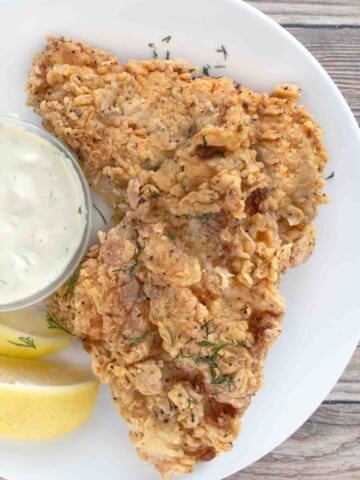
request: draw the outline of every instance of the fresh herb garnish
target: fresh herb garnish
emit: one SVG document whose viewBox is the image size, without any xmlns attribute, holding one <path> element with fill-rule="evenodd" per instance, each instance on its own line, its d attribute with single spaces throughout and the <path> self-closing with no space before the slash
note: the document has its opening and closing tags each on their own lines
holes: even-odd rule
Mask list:
<svg viewBox="0 0 360 480">
<path fill-rule="evenodd" d="M 224 384 L 230 389 L 234 384 L 234 380 L 232 376 L 225 374 L 221 374 L 211 379 L 213 380 L 210 382 L 213 384 Z"/>
<path fill-rule="evenodd" d="M 168 60 L 170 59 L 170 52 L 171 51 L 167 50 L 165 55 L 165 59 Z"/>
<path fill-rule="evenodd" d="M 202 328 L 205 332 L 206 338 L 209 336 L 210 330 L 211 319 L 210 319 L 206 321 L 201 325 L 201 330 Z"/>
<path fill-rule="evenodd" d="M 113 269 L 112 271 L 113 273 L 122 272 L 129 272 L 127 273 L 133 274 L 136 272 L 137 268 L 141 266 L 142 262 L 139 258 L 144 248 L 142 247 L 136 249 L 134 257 L 134 262 L 127 266 L 122 268 Z"/>
<path fill-rule="evenodd" d="M 149 42 L 151 43 L 148 43 L 149 48 L 153 49 L 152 50 L 152 55 L 154 59 L 158 58 L 158 55 L 156 47 L 154 43 L 153 42 Z"/>
<path fill-rule="evenodd" d="M 202 363 L 208 364 L 212 384 L 224 384 L 230 388 L 234 382 L 233 377 L 222 373 L 217 363 L 219 353 L 224 349 L 231 346 L 236 347 L 240 347 L 244 346 L 246 348 L 245 344 L 239 343 L 239 344 L 233 341 L 216 343 L 206 340 L 202 340 L 196 343 L 198 346 L 211 349 L 208 354 L 198 353 L 196 356 L 192 354 L 185 354 L 181 348 L 175 359 L 176 360 L 188 358 L 192 359 L 197 367 Z"/>
<path fill-rule="evenodd" d="M 173 232 L 169 231 L 167 231 L 166 234 L 167 238 L 171 241 L 175 243 L 176 239 L 176 238 Z"/>
<path fill-rule="evenodd" d="M 48 329 L 56 329 L 61 330 L 68 334 L 71 334 L 71 332 L 61 325 L 56 317 L 49 313 L 48 312 L 46 320 L 47 318 Z"/>
<path fill-rule="evenodd" d="M 36 346 L 33 338 L 31 337 L 18 337 L 18 342 L 8 340 L 8 343 L 12 344 L 16 346 L 22 347 L 35 349 L 36 351 Z"/>
<path fill-rule="evenodd" d="M 79 265 L 70 277 L 68 281 L 67 286 L 66 294 L 71 294 L 74 292 L 75 286 L 78 280 L 80 272 L 80 267 Z"/>
<path fill-rule="evenodd" d="M 94 208 L 97 212 L 101 218 L 104 224 L 107 225 L 107 223 L 106 219 L 104 215 L 101 211 L 97 206 L 97 205 L 93 203 L 94 204 L 92 204 Z"/>
<path fill-rule="evenodd" d="M 183 359 L 194 359 L 194 355 L 190 354 L 184 354 L 183 350 L 181 349 L 180 349 L 178 354 L 176 355 L 174 359 L 176 360 Z"/>
<path fill-rule="evenodd" d="M 216 344 L 212 342 L 206 341 L 208 340 L 205 340 L 198 342 L 197 345 L 205 347 L 212 347 L 216 346 Z"/>
<path fill-rule="evenodd" d="M 218 368 L 217 361 L 218 355 L 220 351 L 229 346 L 233 346 L 236 345 L 232 342 L 222 342 L 218 344 L 215 344 L 211 342 L 203 341 L 198 343 L 199 346 L 209 347 L 213 348 L 212 349 L 209 354 L 203 355 L 199 354 L 194 360 L 196 365 L 198 365 L 201 363 L 205 363 L 208 365 L 212 382 L 217 379 L 220 374 L 218 374 L 219 366 Z"/>
<path fill-rule="evenodd" d="M 204 67 L 203 65 L 202 72 L 204 76 L 208 76 L 210 75 L 209 72 L 210 68 L 211 70 L 211 66 L 208 64 L 207 63 Z"/>
<path fill-rule="evenodd" d="M 82 214 L 82 207 L 80 206 L 79 205 L 77 213 L 80 214 Z"/>
<path fill-rule="evenodd" d="M 132 337 L 130 339 L 130 344 L 131 346 L 135 346 L 142 342 L 143 341 L 155 332 L 151 332 L 149 331 L 140 336 Z"/>
<path fill-rule="evenodd" d="M 233 341 L 229 342 L 221 342 L 217 344 L 204 340 L 197 343 L 200 346 L 207 347 L 211 347 L 212 349 L 210 355 L 211 357 L 216 358 L 219 352 L 223 349 L 229 346 L 235 346 L 237 345 Z"/>
<path fill-rule="evenodd" d="M 335 173 L 333 170 L 326 178 L 325 176 L 325 180 L 329 180 L 333 178 L 334 178 L 335 174 Z"/>
<path fill-rule="evenodd" d="M 172 35 L 169 35 L 165 37 L 160 41 L 164 42 L 169 43 L 172 37 L 170 36 Z"/>
<path fill-rule="evenodd" d="M 228 54 L 228 53 L 224 45 L 221 45 L 221 47 L 217 49 L 216 50 L 217 53 L 222 53 L 224 56 L 225 61 L 227 60 Z"/>
<path fill-rule="evenodd" d="M 135 254 L 134 261 L 128 268 L 128 272 L 132 274 L 134 274 L 135 273 L 137 269 L 142 263 L 139 259 L 139 258 L 141 254 L 144 249 L 142 246 L 141 248 L 137 248 Z"/>
<path fill-rule="evenodd" d="M 215 65 L 214 67 L 215 69 L 226 68 L 226 66 L 224 65 Z"/>
</svg>

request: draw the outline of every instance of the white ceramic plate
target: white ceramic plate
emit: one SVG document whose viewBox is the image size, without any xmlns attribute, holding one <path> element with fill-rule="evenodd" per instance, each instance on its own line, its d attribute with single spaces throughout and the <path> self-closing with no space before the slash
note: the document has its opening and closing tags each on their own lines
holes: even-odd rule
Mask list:
<svg viewBox="0 0 360 480">
<path fill-rule="evenodd" d="M 328 190 L 334 201 L 332 205 L 322 208 L 318 219 L 319 239 L 315 253 L 305 265 L 288 273 L 281 290 L 289 303 L 283 333 L 267 358 L 264 387 L 254 399 L 244 419 L 242 432 L 232 451 L 207 464 L 200 465 L 187 479 L 219 480 L 250 464 L 271 450 L 295 431 L 314 411 L 334 385 L 352 355 L 360 336 L 360 309 L 358 280 L 360 276 L 359 234 L 360 184 L 360 140 L 356 122 L 341 95 L 325 72 L 302 46 L 272 21 L 243 2 L 232 0 L 150 0 L 60 0 L 0 0 L 1 27 L 0 32 L 0 114 L 15 113 L 30 121 L 39 121 L 25 105 L 24 86 L 32 55 L 43 47 L 45 34 L 67 35 L 113 51 L 125 62 L 129 57 L 146 58 L 150 56 L 148 42 L 156 42 L 162 55 L 168 47 L 172 56 L 184 57 L 199 65 L 224 63 L 221 55 L 215 51 L 223 43 L 229 52 L 226 74 L 253 89 L 269 91 L 279 82 L 295 82 L 303 88 L 303 102 L 324 129 L 326 144 L 331 160 L 327 171 L 335 170 L 335 178 L 328 182 Z M 26 444 L 0 440 L 0 474 L 10 480 L 96 480 L 100 477 L 109 480 L 155 480 L 159 477 L 150 467 L 138 459 L 127 437 L 127 428 L 114 412 L 108 391 L 104 386 L 94 415 L 89 422 L 73 434 L 50 442 Z M 169 45 L 160 42 L 165 35 L 173 35 Z"/>
</svg>

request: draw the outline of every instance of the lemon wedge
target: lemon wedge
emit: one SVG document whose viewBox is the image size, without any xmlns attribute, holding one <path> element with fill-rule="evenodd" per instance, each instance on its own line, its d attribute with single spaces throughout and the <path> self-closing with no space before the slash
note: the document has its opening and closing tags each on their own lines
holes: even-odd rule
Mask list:
<svg viewBox="0 0 360 480">
<path fill-rule="evenodd" d="M 3 355 L 22 358 L 36 358 L 50 354 L 68 346 L 71 342 L 72 338 L 60 325 L 54 317 L 48 316 L 46 310 L 41 307 L 30 307 L 25 309 L 11 312 L 0 313 L 0 355 Z"/>
<path fill-rule="evenodd" d="M 32 360 L 4 357 L 0 357 L 0 436 L 20 440 L 44 440 L 60 436 L 74 430 L 88 418 L 94 408 L 98 391 L 98 383 L 92 373 L 85 369 L 64 362 L 45 360 Z"/>
</svg>

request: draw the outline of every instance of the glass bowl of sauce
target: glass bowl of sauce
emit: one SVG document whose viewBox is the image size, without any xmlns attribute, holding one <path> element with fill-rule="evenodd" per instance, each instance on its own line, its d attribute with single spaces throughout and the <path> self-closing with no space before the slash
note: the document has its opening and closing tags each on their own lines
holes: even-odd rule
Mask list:
<svg viewBox="0 0 360 480">
<path fill-rule="evenodd" d="M 91 223 L 91 199 L 88 185 L 75 156 L 66 146 L 50 134 L 38 127 L 20 120 L 0 116 L 0 311 L 16 310 L 37 303 L 55 291 L 74 272 L 86 251 L 88 245 Z"/>
</svg>

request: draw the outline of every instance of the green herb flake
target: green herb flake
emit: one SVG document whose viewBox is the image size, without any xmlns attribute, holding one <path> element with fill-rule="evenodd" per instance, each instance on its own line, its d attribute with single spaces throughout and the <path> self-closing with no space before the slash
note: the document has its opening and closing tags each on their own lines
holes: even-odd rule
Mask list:
<svg viewBox="0 0 360 480">
<path fill-rule="evenodd" d="M 229 391 L 234 385 L 234 380 L 232 376 L 225 374 L 220 374 L 220 375 L 213 377 L 211 383 L 217 385 L 223 384 L 228 387 Z"/>
<path fill-rule="evenodd" d="M 158 58 L 158 55 L 156 47 L 154 43 L 153 42 L 149 42 L 151 43 L 148 43 L 149 48 L 153 49 L 152 50 L 152 55 L 154 59 Z"/>
<path fill-rule="evenodd" d="M 179 352 L 174 358 L 175 360 L 190 359 L 194 359 L 194 355 L 188 354 L 184 354 L 183 350 L 181 348 Z"/>
<path fill-rule="evenodd" d="M 176 238 L 173 232 L 169 231 L 167 231 L 166 234 L 167 238 L 171 241 L 175 243 L 176 242 Z"/>
<path fill-rule="evenodd" d="M 330 173 L 331 174 L 326 177 L 325 178 L 326 181 L 331 179 L 335 177 L 335 172 L 333 171 Z"/>
<path fill-rule="evenodd" d="M 48 312 L 46 320 L 47 318 L 48 329 L 56 329 L 64 331 L 66 333 L 71 335 L 71 332 L 61 325 L 57 318 L 49 313 Z"/>
<path fill-rule="evenodd" d="M 217 53 L 222 53 L 224 56 L 225 61 L 227 60 L 228 54 L 227 50 L 224 45 L 221 45 L 221 47 L 217 49 L 216 50 Z"/>
<path fill-rule="evenodd" d="M 205 335 L 207 339 L 210 333 L 210 329 L 211 319 L 210 319 L 206 321 L 201 325 L 201 330 L 202 328 L 205 332 Z"/>
<path fill-rule="evenodd" d="M 131 346 L 135 346 L 142 342 L 143 341 L 155 332 L 151 332 L 149 331 L 140 336 L 132 337 L 128 340 L 130 340 L 130 344 Z"/>
<path fill-rule="evenodd" d="M 208 340 L 204 340 L 199 342 L 198 341 L 197 345 L 205 347 L 213 347 L 217 345 L 212 342 L 206 341 Z"/>
<path fill-rule="evenodd" d="M 35 349 L 36 351 L 36 346 L 33 338 L 29 336 L 27 337 L 23 337 L 19 336 L 17 341 L 8 340 L 8 344 L 9 343 L 16 346 L 22 347 Z"/>
<path fill-rule="evenodd" d="M 170 60 L 170 52 L 171 51 L 167 50 L 165 55 L 165 59 L 168 60 Z"/>
<path fill-rule="evenodd" d="M 203 66 L 202 70 L 202 74 L 205 76 L 210 76 L 209 69 L 210 71 L 211 67 L 209 64 L 205 64 L 207 65 Z"/>
<path fill-rule="evenodd" d="M 77 213 L 80 214 L 82 214 L 82 207 L 80 206 L 79 205 Z"/>
<path fill-rule="evenodd" d="M 169 35 L 165 37 L 160 41 L 164 42 L 169 43 L 172 37 L 170 36 L 172 35 Z"/>
<path fill-rule="evenodd" d="M 126 273 L 127 272 L 131 274 L 134 274 L 138 268 L 142 265 L 143 262 L 139 258 L 141 254 L 144 249 L 143 247 L 136 249 L 134 257 L 134 262 L 125 267 L 113 269 L 112 271 L 113 273 L 122 272 Z"/>
<path fill-rule="evenodd" d="M 80 266 L 78 266 L 70 277 L 68 281 L 67 286 L 66 294 L 71 294 L 73 293 L 80 274 Z"/>
</svg>

